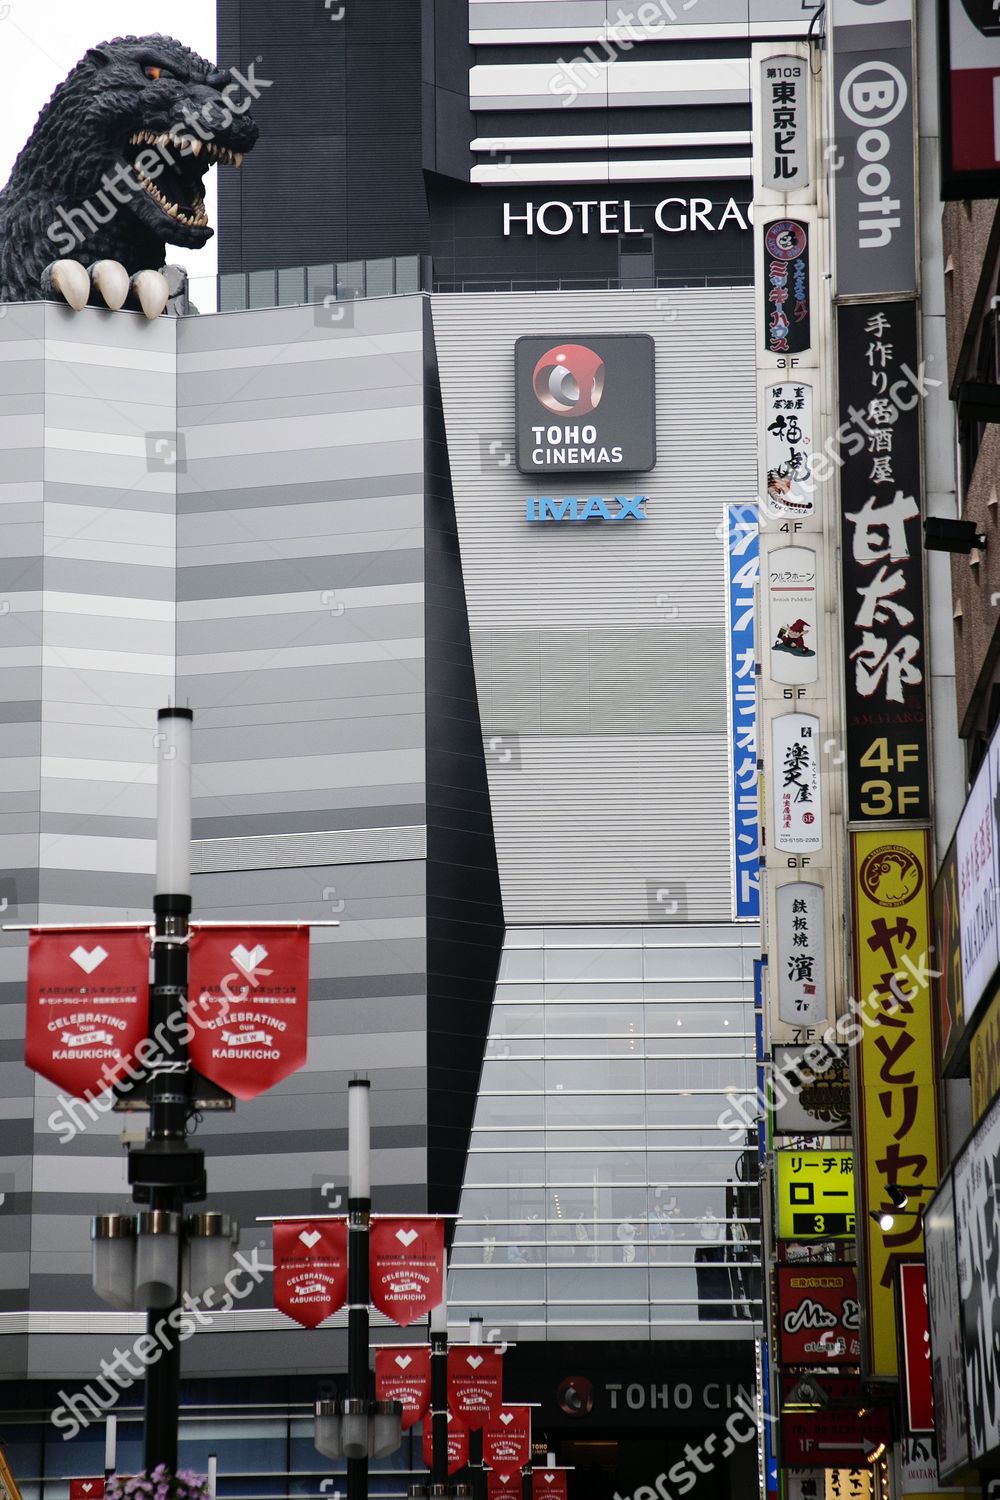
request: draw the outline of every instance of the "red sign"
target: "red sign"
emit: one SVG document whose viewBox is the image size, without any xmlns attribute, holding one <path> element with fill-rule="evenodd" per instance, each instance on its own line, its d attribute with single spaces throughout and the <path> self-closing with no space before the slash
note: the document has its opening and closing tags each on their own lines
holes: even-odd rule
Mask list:
<svg viewBox="0 0 1000 1500">
<path fill-rule="evenodd" d="M 105 1479 L 101 1477 L 69 1479 L 69 1500 L 102 1500 L 105 1493 Z"/>
<path fill-rule="evenodd" d="M 402 1429 L 406 1431 L 423 1419 L 428 1409 L 431 1392 L 431 1353 L 429 1345 L 393 1346 L 376 1348 L 375 1359 L 375 1376 L 376 1398 L 381 1401 L 394 1400 L 402 1403 Z"/>
<path fill-rule="evenodd" d="M 206 1077 L 241 1100 L 253 1099 L 301 1067 L 306 1060 L 308 1029 L 309 926 L 281 929 L 238 926 L 202 929 L 193 924 L 190 944 L 189 1017 L 194 1031 L 189 1046 L 191 1065 Z"/>
<path fill-rule="evenodd" d="M 96 927 L 29 934 L 25 1065 L 73 1097 L 103 1094 L 116 1082 L 128 1078 L 125 1066 L 148 1031 L 150 946 L 148 932 Z"/>
<path fill-rule="evenodd" d="M 874 1406 L 864 1410 L 864 1416 L 859 1416 L 856 1410 L 840 1410 L 832 1408 L 813 1409 L 799 1412 L 783 1411 L 780 1425 L 782 1453 L 781 1462 L 788 1467 L 831 1468 L 858 1468 L 866 1465 L 881 1446 L 888 1447 L 892 1440 L 889 1410 L 886 1406 Z"/>
<path fill-rule="evenodd" d="M 448 1350 L 448 1405 L 470 1430 L 481 1428 L 489 1418 L 498 1415 L 502 1402 L 502 1352 L 494 1345 L 451 1345 Z"/>
<path fill-rule="evenodd" d="M 487 1500 L 503 1500 L 503 1496 L 512 1496 L 520 1500 L 521 1490 L 521 1473 L 519 1469 L 493 1468 L 486 1469 L 487 1477 Z"/>
<path fill-rule="evenodd" d="M 448 1454 L 448 1474 L 453 1475 L 467 1464 L 469 1455 L 469 1432 L 449 1411 L 448 1416 L 447 1450 Z M 424 1463 L 429 1470 L 433 1470 L 433 1422 L 429 1413 L 423 1423 L 423 1439 L 422 1446 Z"/>
<path fill-rule="evenodd" d="M 483 1452 L 484 1462 L 502 1468 L 523 1467 L 531 1462 L 531 1427 L 530 1406 L 502 1406 L 495 1417 L 491 1417 L 484 1428 Z"/>
<path fill-rule="evenodd" d="M 545 1496 L 551 1496 L 558 1500 L 567 1500 L 567 1469 L 558 1467 L 546 1467 L 532 1469 L 532 1492 L 533 1500 L 541 1500 Z"/>
<path fill-rule="evenodd" d="M 372 1304 L 398 1325 L 407 1326 L 424 1317 L 443 1300 L 445 1259 L 443 1219 L 435 1218 L 372 1215 L 370 1234 L 370 1296 Z"/>
<path fill-rule="evenodd" d="M 297 1219 L 274 1222 L 273 1229 L 274 1270 L 274 1306 L 306 1328 L 315 1328 L 345 1304 L 348 1286 L 347 1254 L 348 1232 L 346 1219 L 312 1221 Z"/>
<path fill-rule="evenodd" d="M 784 1265 L 777 1268 L 780 1361 L 785 1364 L 816 1366 L 828 1365 L 860 1365 L 860 1319 L 855 1268 L 851 1266 L 826 1265 L 794 1266 Z"/>
<path fill-rule="evenodd" d="M 913 1433 L 935 1431 L 926 1271 L 925 1262 L 904 1263 L 899 1266 L 901 1318 L 902 1362 L 908 1430 Z"/>
</svg>

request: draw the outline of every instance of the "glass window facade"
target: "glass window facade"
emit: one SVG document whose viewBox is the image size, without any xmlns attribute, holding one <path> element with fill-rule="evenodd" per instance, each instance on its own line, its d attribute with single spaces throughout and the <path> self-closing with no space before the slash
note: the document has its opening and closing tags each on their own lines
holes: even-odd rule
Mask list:
<svg viewBox="0 0 1000 1500">
<path fill-rule="evenodd" d="M 478 1312 L 513 1338 L 612 1337 L 616 1328 L 627 1328 L 630 1337 L 715 1336 L 755 1336 L 761 1320 L 760 1220 L 756 1137 L 735 1140 L 720 1122 L 734 1095 L 753 1090 L 755 1059 L 752 965 L 758 953 L 756 930 L 741 926 L 675 927 L 658 926 L 620 928 L 521 928 L 508 931 L 497 987 L 453 1253 L 449 1291 L 450 1313 L 456 1321 Z"/>
</svg>

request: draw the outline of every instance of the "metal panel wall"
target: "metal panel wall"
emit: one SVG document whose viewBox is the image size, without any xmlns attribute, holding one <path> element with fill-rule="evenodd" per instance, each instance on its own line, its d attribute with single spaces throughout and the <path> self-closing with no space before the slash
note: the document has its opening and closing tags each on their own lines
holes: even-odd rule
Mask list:
<svg viewBox="0 0 1000 1500">
<path fill-rule="evenodd" d="M 731 913 L 726 745 L 722 504 L 756 497 L 752 292 L 737 289 L 435 297 L 432 302 L 453 482 L 507 923 L 566 921 L 727 920 Z M 657 466 L 649 475 L 581 478 L 519 475 L 513 463 L 513 344 L 528 332 L 562 337 L 627 332 L 651 333 L 656 342 Z M 523 519 L 527 494 L 579 492 L 647 494 L 647 522 L 624 525 L 531 526 Z"/>
</svg>

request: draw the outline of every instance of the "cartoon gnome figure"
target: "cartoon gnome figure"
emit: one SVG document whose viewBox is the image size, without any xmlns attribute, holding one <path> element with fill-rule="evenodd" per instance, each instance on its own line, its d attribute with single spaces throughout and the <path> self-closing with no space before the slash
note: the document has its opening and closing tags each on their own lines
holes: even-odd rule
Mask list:
<svg viewBox="0 0 1000 1500">
<path fill-rule="evenodd" d="M 782 626 L 778 629 L 777 636 L 773 649 L 783 651 L 799 657 L 811 657 L 815 655 L 814 651 L 808 648 L 805 642 L 805 632 L 811 628 L 807 622 L 800 618 L 791 624 Z"/>
</svg>

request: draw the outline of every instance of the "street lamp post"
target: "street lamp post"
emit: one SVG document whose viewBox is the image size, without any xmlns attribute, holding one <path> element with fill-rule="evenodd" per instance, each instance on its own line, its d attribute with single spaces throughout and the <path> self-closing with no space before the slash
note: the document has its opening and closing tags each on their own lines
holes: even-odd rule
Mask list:
<svg viewBox="0 0 1000 1500">
<path fill-rule="evenodd" d="M 431 1355 L 432 1485 L 446 1487 L 448 1482 L 448 1412 L 447 1389 L 448 1337 L 448 1320 L 447 1301 L 445 1296 L 430 1312 Z M 443 1489 L 435 1492 L 440 1495 L 446 1493 Z"/>
<path fill-rule="evenodd" d="M 473 1500 L 485 1500 L 485 1494 L 483 1462 L 483 1431 L 481 1427 L 470 1429 L 469 1440 L 469 1467 Z M 480 1346 L 483 1341 L 483 1319 L 481 1315 L 474 1315 L 469 1318 L 469 1342 L 471 1346 Z"/>
<path fill-rule="evenodd" d="M 350 1081 L 348 1089 L 348 1149 L 349 1153 L 348 1228 L 348 1376 L 349 1406 L 345 1406 L 344 1419 L 352 1415 L 363 1423 L 365 1437 L 363 1455 L 354 1457 L 347 1454 L 347 1422 L 344 1426 L 348 1500 L 367 1500 L 369 1459 L 368 1430 L 369 1372 L 369 1246 L 371 1199 L 370 1170 L 370 1083 L 368 1079 L 357 1078 Z"/>
<path fill-rule="evenodd" d="M 149 1243 L 152 1276 L 172 1277 L 174 1296 L 164 1305 L 151 1295 L 147 1315 L 147 1331 L 163 1346 L 162 1356 L 147 1368 L 145 1382 L 144 1457 L 147 1473 L 162 1463 L 171 1474 L 177 1470 L 180 1378 L 180 1347 L 176 1328 L 166 1321 L 182 1297 L 181 1256 L 181 1218 L 185 1202 L 205 1198 L 204 1153 L 187 1145 L 186 1134 L 189 1107 L 187 1047 L 178 1044 L 176 1060 L 152 1064 L 149 1085 L 150 1118 L 146 1146 L 129 1154 L 129 1180 L 136 1203 L 148 1205 L 148 1213 L 140 1219 L 140 1240 Z M 149 1029 L 152 1035 L 187 1005 L 189 923 L 191 908 L 190 851 L 191 829 L 191 737 L 193 713 L 187 708 L 167 708 L 158 712 L 160 754 L 157 785 L 157 820 L 154 957 Z M 137 1282 L 144 1283 L 137 1263 Z"/>
</svg>

